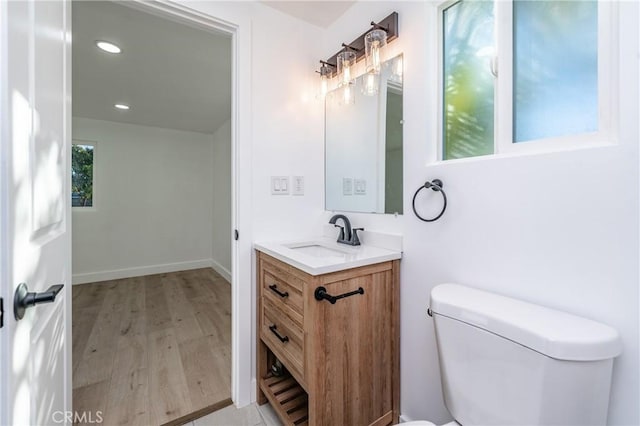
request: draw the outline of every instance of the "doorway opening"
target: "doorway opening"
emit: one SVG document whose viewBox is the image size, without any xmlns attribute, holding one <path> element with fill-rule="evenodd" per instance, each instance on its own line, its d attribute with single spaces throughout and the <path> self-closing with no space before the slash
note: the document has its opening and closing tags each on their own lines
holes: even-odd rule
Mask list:
<svg viewBox="0 0 640 426">
<path fill-rule="evenodd" d="M 232 99 L 233 37 L 229 30 L 209 23 L 196 22 L 151 5 L 134 2 L 79 2 L 73 2 L 73 121 L 72 195 L 73 253 L 73 396 L 75 412 L 100 412 L 105 424 L 182 424 L 232 403 L 232 309 L 234 200 Z"/>
</svg>

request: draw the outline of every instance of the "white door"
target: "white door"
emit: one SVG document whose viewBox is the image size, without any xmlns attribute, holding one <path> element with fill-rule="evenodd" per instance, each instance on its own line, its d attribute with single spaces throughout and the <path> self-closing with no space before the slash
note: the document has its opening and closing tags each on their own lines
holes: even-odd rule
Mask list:
<svg viewBox="0 0 640 426">
<path fill-rule="evenodd" d="M 70 3 L 63 0 L 43 1 L 24 0 L 20 1 L 0 1 L 0 294 L 3 302 L 3 326 L 0 330 L 0 425 L 44 425 L 69 424 L 71 403 L 70 339 L 71 331 L 70 159 Z M 55 301 L 29 308 L 21 320 L 14 318 L 14 292 L 20 283 L 26 283 L 30 292 L 45 292 L 51 285 L 64 284 Z"/>
</svg>

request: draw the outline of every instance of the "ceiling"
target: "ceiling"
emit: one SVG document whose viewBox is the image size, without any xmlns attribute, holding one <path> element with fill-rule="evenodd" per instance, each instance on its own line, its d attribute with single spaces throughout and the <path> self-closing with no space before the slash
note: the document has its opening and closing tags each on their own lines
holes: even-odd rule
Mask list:
<svg viewBox="0 0 640 426">
<path fill-rule="evenodd" d="M 73 5 L 73 78 L 73 116 L 206 133 L 212 133 L 231 116 L 231 37 L 206 31 L 171 21 L 111 2 L 75 1 Z M 95 40 L 108 40 L 122 48 L 122 54 L 108 54 L 95 47 Z M 129 104 L 131 108 L 127 111 L 116 110 L 113 105 L 117 103 Z"/>
<path fill-rule="evenodd" d="M 329 0 L 303 1 L 284 1 L 262 0 L 263 3 L 282 12 L 295 17 L 312 24 L 326 29 L 348 10 L 356 1 L 333 1 Z"/>
</svg>

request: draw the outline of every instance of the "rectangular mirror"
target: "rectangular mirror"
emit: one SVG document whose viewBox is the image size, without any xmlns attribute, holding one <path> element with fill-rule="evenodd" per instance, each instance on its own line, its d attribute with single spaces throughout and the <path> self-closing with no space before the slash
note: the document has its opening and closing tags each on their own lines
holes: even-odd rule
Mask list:
<svg viewBox="0 0 640 426">
<path fill-rule="evenodd" d="M 325 210 L 336 211 L 399 214 L 403 214 L 403 137 L 402 54 L 383 63 L 379 76 L 364 75 L 357 78 L 349 88 L 341 87 L 329 92 L 325 100 Z M 374 96 L 363 94 L 373 88 Z"/>
</svg>

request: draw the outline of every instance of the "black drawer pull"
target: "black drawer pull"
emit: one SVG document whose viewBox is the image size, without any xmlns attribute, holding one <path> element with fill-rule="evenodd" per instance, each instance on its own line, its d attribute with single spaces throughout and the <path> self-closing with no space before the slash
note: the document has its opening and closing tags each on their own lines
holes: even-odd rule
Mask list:
<svg viewBox="0 0 640 426">
<path fill-rule="evenodd" d="M 331 304 L 335 304 L 337 300 L 359 294 L 364 294 L 364 289 L 361 287 L 354 291 L 335 296 L 328 294 L 325 287 L 317 287 L 314 293 L 315 299 L 319 301 L 324 300 L 328 300 Z"/>
<path fill-rule="evenodd" d="M 289 341 L 289 340 L 288 336 L 284 336 L 284 337 L 279 334 L 277 330 L 277 326 L 275 324 L 270 326 L 269 327 L 270 331 L 275 335 L 276 335 L 281 342 L 285 343 Z"/>
<path fill-rule="evenodd" d="M 269 290 L 270 289 L 278 295 L 283 298 L 285 298 L 289 296 L 288 292 L 282 292 L 278 290 L 276 284 L 273 284 L 269 286 Z"/>
</svg>

